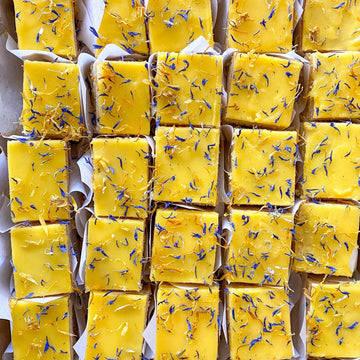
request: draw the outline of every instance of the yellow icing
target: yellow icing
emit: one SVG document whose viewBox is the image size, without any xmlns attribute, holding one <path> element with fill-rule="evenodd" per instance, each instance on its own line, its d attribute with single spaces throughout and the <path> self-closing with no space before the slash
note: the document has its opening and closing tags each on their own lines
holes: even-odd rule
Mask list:
<svg viewBox="0 0 360 360">
<path fill-rule="evenodd" d="M 153 248 L 151 262 L 151 274 L 150 276 L 153 281 L 167 281 L 197 283 L 212 283 L 217 248 L 218 218 L 218 214 L 214 212 L 183 210 L 161 209 L 156 212 L 153 240 Z"/>
<path fill-rule="evenodd" d="M 18 43 L 19 49 L 28 50 L 38 50 L 54 52 L 55 54 L 72 59 L 77 56 L 77 47 L 74 14 L 74 0 L 56 0 L 56 2 L 47 0 L 33 0 L 29 1 L 23 0 L 14 0 L 15 14 L 15 21 L 18 39 Z"/>
<path fill-rule="evenodd" d="M 360 209 L 356 206 L 337 204 L 324 204 L 302 203 L 297 214 L 295 230 L 295 251 L 293 267 L 296 271 L 301 271 L 318 274 L 329 274 L 341 276 L 351 276 L 356 265 L 357 254 L 358 248 L 357 243 L 360 213 Z"/>
<path fill-rule="evenodd" d="M 307 317 L 307 354 L 312 357 L 341 358 L 358 358 L 360 355 L 360 350 L 358 344 L 360 333 L 359 299 L 360 295 L 360 282 L 352 282 L 348 283 L 342 283 L 322 284 L 312 283 L 308 297 L 310 304 Z"/>
<path fill-rule="evenodd" d="M 202 285 L 198 287 L 191 286 L 183 287 L 163 283 L 159 285 L 157 293 L 157 304 L 156 311 L 157 319 L 155 360 L 190 359 L 197 359 L 216 360 L 218 356 L 218 324 L 219 290 L 218 286 L 214 285 L 210 287 Z"/>
<path fill-rule="evenodd" d="M 237 205 L 247 204 L 252 205 L 263 205 L 268 204 L 285 206 L 294 204 L 295 176 L 295 163 L 297 152 L 297 133 L 294 131 L 277 131 L 242 129 L 235 129 L 233 134 L 232 167 L 230 176 L 231 198 L 233 203 Z"/>
<path fill-rule="evenodd" d="M 289 298 L 284 289 L 272 287 L 248 287 L 240 285 L 227 286 L 228 300 L 228 319 L 230 358 L 235 360 L 236 359 L 252 360 L 270 358 L 275 360 L 282 359 L 289 359 L 293 357 L 292 340 L 292 335 L 290 325 L 290 319 Z"/>
<path fill-rule="evenodd" d="M 333 51 L 338 50 L 351 51 L 358 50 L 360 46 L 359 27 L 360 9 L 360 5 L 355 1 L 348 0 L 344 1 L 336 0 L 306 0 L 302 20 L 301 46 L 303 51 L 310 51 L 314 50 L 327 51 Z"/>
<path fill-rule="evenodd" d="M 148 294 L 142 293 L 126 293 L 114 291 L 104 292 L 95 292 L 90 293 L 88 312 L 86 354 L 84 359 L 95 359 L 99 360 L 114 359 L 129 360 L 140 359 L 142 352 L 143 338 L 142 334 L 144 330 L 146 318 L 148 301 Z"/>
<path fill-rule="evenodd" d="M 253 283 L 263 285 L 268 285 L 283 286 L 287 284 L 289 275 L 289 268 L 291 255 L 291 246 L 293 223 L 293 216 L 289 213 L 280 213 L 249 210 L 242 210 L 232 209 L 231 214 L 231 221 L 234 227 L 232 237 L 227 250 L 227 258 L 225 267 L 227 274 L 227 280 L 233 282 Z"/>
<path fill-rule="evenodd" d="M 28 134 L 57 138 L 62 138 L 66 137 L 70 140 L 79 140 L 82 135 L 86 130 L 85 124 L 81 114 L 81 106 L 79 84 L 79 70 L 78 65 L 69 63 L 54 63 L 35 61 L 24 61 L 24 68 L 23 93 L 23 108 L 20 120 L 24 128 L 24 132 Z"/>
<path fill-rule="evenodd" d="M 88 223 L 88 234 L 86 256 L 86 265 L 85 284 L 87 290 L 120 290 L 137 291 L 141 289 L 141 281 L 142 265 L 144 242 L 144 221 L 126 219 L 114 221 L 107 219 L 96 218 L 92 217 Z"/>
<path fill-rule="evenodd" d="M 180 125 L 207 126 L 219 127 L 220 123 L 222 80 L 222 57 L 203 54 L 159 53 L 157 56 L 157 64 L 155 80 L 156 84 L 157 119 L 157 123 L 168 125 Z"/>
<path fill-rule="evenodd" d="M 13 324 L 12 335 L 12 344 L 14 351 L 14 360 L 32 359 L 51 360 L 55 359 L 62 360 L 69 360 L 73 358 L 72 351 L 73 336 L 72 331 L 72 313 L 71 304 L 69 296 L 63 296 L 55 298 L 51 298 L 47 301 L 42 301 L 34 299 L 28 300 L 27 299 L 19 300 L 12 298 L 10 300 L 10 306 Z"/>
<path fill-rule="evenodd" d="M 14 270 L 14 278 L 16 297 L 19 298 L 30 296 L 38 297 L 39 296 L 54 295 L 72 292 L 73 288 L 72 283 L 72 275 L 69 256 L 74 256 L 75 252 L 70 244 L 67 225 L 53 224 L 44 226 L 16 227 L 11 229 L 12 259 Z"/>
<path fill-rule="evenodd" d="M 349 199 L 360 200 L 360 186 L 359 182 L 360 172 L 360 150 L 358 144 L 360 137 L 360 125 L 356 124 L 339 123 L 312 123 L 306 122 L 304 126 L 305 148 L 304 167 L 302 179 L 303 185 L 303 197 L 308 197 L 332 199 Z"/>
<path fill-rule="evenodd" d="M 292 43 L 294 0 L 233 0 L 229 2 L 227 47 L 236 48 L 243 52 L 247 52 L 254 50 L 259 53 L 268 52 L 286 53 L 292 50 Z"/>
<path fill-rule="evenodd" d="M 149 177 L 148 172 L 148 160 L 151 156 L 146 139 L 140 138 L 94 138 L 91 143 L 92 145 L 92 158 L 94 170 L 93 177 L 94 203 L 95 216 L 102 216 L 147 218 Z"/>
<path fill-rule="evenodd" d="M 315 119 L 341 119 L 356 118 L 360 116 L 360 111 L 357 100 L 360 96 L 360 87 L 358 79 L 360 75 L 360 52 L 345 52 L 343 53 L 327 53 L 323 54 L 317 53 L 311 54 L 309 58 L 311 65 L 309 97 L 311 101 L 309 108 L 312 112 L 311 116 Z"/>
<path fill-rule="evenodd" d="M 301 62 L 263 55 L 234 53 L 232 72 L 230 73 L 231 79 L 228 95 L 226 121 L 242 125 L 256 125 L 277 129 L 284 129 L 290 126 L 292 119 L 293 106 L 299 89 L 299 77 L 302 66 Z"/>
<path fill-rule="evenodd" d="M 113 61 L 108 61 L 104 62 L 96 62 L 94 67 L 95 77 L 97 117 L 97 131 L 101 134 L 116 135 L 120 134 L 133 135 L 149 135 L 150 131 L 150 89 L 148 77 L 147 62 Z"/>
<path fill-rule="evenodd" d="M 150 46 L 151 53 L 162 51 L 172 51 L 179 52 L 188 45 L 200 36 L 204 37 L 212 48 L 213 44 L 212 20 L 211 7 L 211 2 L 207 0 L 198 0 L 190 2 L 185 0 L 149 0 L 147 10 Z"/>
<path fill-rule="evenodd" d="M 200 129 L 184 127 L 158 127 L 155 135 L 156 149 L 156 154 L 153 178 L 154 184 L 153 200 L 158 201 L 164 201 L 200 204 L 214 206 L 217 204 L 217 191 L 218 169 L 219 147 L 219 136 L 220 134 L 218 129 Z"/>
<path fill-rule="evenodd" d="M 12 219 L 15 222 L 30 220 L 31 221 L 55 221 L 69 218 L 68 183 L 67 148 L 67 142 L 57 140 L 35 141 L 26 141 L 28 142 L 12 141 L 8 141 L 8 161 L 10 192 L 11 209 Z"/>
<path fill-rule="evenodd" d="M 113 0 L 105 2 L 105 7 L 100 26 L 97 35 L 96 45 L 94 46 L 95 50 L 95 55 L 98 56 L 105 46 L 109 44 L 114 44 L 118 46 L 129 53 L 135 53 L 147 55 L 149 51 L 148 49 L 145 22 L 146 23 L 145 9 L 143 0 Z"/>
</svg>

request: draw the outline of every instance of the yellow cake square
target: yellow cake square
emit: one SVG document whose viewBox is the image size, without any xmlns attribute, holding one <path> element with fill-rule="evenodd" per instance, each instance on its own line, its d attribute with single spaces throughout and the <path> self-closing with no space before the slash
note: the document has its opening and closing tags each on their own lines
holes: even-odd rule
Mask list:
<svg viewBox="0 0 360 360">
<path fill-rule="evenodd" d="M 232 209 L 231 214 L 231 220 L 233 227 L 232 237 L 227 249 L 227 256 L 225 266 L 227 280 L 231 282 L 253 283 L 261 285 L 286 286 L 289 276 L 289 272 L 290 260 L 292 256 L 291 247 L 293 224 L 293 216 L 289 213 L 267 212 L 263 211 Z"/>
<path fill-rule="evenodd" d="M 99 360 L 116 359 L 132 360 L 141 358 L 143 341 L 143 333 L 145 325 L 149 296 L 145 293 L 126 293 L 114 291 L 104 292 L 95 292 L 90 293 L 88 312 L 87 329 L 88 329 L 85 359 L 95 359 Z"/>
<path fill-rule="evenodd" d="M 155 165 L 153 176 L 154 186 L 153 198 L 155 201 L 178 202 L 190 204 L 199 204 L 213 206 L 217 205 L 217 189 L 218 173 L 219 151 L 219 138 L 220 134 L 219 129 L 214 129 L 179 127 L 165 127 L 159 126 L 155 135 L 156 148 Z"/>
<path fill-rule="evenodd" d="M 53 52 L 58 55 L 72 59 L 77 56 L 77 47 L 75 23 L 74 14 L 75 10 L 74 6 L 75 2 L 72 0 L 56 0 L 56 2 L 45 0 L 14 0 L 15 18 L 19 49 L 26 50 L 40 50 Z"/>
<path fill-rule="evenodd" d="M 303 185 L 303 197 L 331 199 L 347 199 L 360 200 L 360 150 L 358 146 L 358 142 L 360 137 L 360 125 L 348 123 L 314 123 L 306 122 L 304 125 L 304 137 L 305 147 L 304 166 L 302 179 Z"/>
<path fill-rule="evenodd" d="M 306 0 L 302 17 L 301 47 L 302 51 L 311 51 L 315 50 L 324 51 L 333 51 L 337 50 L 352 51 L 358 50 L 360 46 L 359 30 L 358 23 L 360 16 L 360 4 L 355 1 L 347 0 L 348 1 L 332 0 Z"/>
<path fill-rule="evenodd" d="M 312 357 L 339 358 L 358 358 L 360 355 L 360 350 L 358 344 L 360 333 L 359 296 L 360 298 L 360 281 L 355 282 L 319 284 L 314 282 L 310 284 L 310 289 L 308 297 L 310 303 L 307 318 L 307 354 Z"/>
<path fill-rule="evenodd" d="M 198 0 L 190 2 L 183 0 L 149 0 L 147 10 L 150 46 L 151 53 L 162 51 L 170 51 L 179 52 L 196 39 L 201 36 L 205 38 L 211 47 L 213 47 L 212 17 L 211 10 L 211 1 L 205 0 Z"/>
<path fill-rule="evenodd" d="M 234 360 L 239 359 L 249 360 L 270 358 L 276 360 L 293 358 L 292 337 L 290 322 L 289 298 L 284 289 L 272 287 L 254 287 L 238 285 L 233 285 L 226 288 L 228 300 L 227 306 L 230 358 Z"/>
<path fill-rule="evenodd" d="M 360 88 L 358 80 L 360 73 L 360 52 L 345 52 L 341 53 L 315 53 L 308 56 L 311 64 L 309 97 L 310 101 L 308 105 L 310 114 L 308 116 L 318 120 L 328 119 L 339 119 L 358 118 L 360 115 L 360 110 L 358 102 L 360 95 Z"/>
<path fill-rule="evenodd" d="M 94 138 L 91 143 L 92 146 L 93 176 L 94 204 L 95 216 L 142 218 L 147 218 L 149 181 L 149 159 L 151 156 L 146 138 Z"/>
<path fill-rule="evenodd" d="M 8 163 L 11 209 L 11 214 L 13 222 L 30 221 L 55 221 L 69 219 L 68 182 L 68 152 L 67 143 L 59 140 L 31 141 L 25 141 L 8 141 Z"/>
<path fill-rule="evenodd" d="M 153 245 L 151 263 L 151 272 L 150 276 L 152 281 L 171 281 L 185 283 L 212 283 L 217 247 L 217 237 L 219 230 L 219 215 L 214 212 L 166 208 L 168 209 L 159 209 L 156 214 L 153 238 Z"/>
<path fill-rule="evenodd" d="M 294 204 L 295 178 L 295 165 L 297 153 L 297 133 L 294 131 L 278 131 L 243 129 L 234 129 L 231 161 L 232 167 L 230 175 L 230 179 L 231 197 L 233 204 L 238 205 L 246 204 L 251 205 L 263 205 L 269 203 L 273 205 L 286 206 Z"/>
<path fill-rule="evenodd" d="M 150 89 L 147 66 L 148 62 L 122 61 L 107 61 L 105 62 L 96 62 L 94 67 L 96 107 L 96 114 L 97 132 L 101 134 L 115 135 L 119 135 L 123 134 L 128 135 L 149 135 L 150 131 L 151 112 L 150 111 Z"/>
<path fill-rule="evenodd" d="M 20 120 L 26 134 L 37 135 L 55 138 L 62 138 L 66 137 L 70 140 L 79 140 L 86 130 L 85 124 L 81 112 L 81 103 L 79 85 L 79 69 L 78 64 L 66 63 L 31 61 L 24 61 L 23 95 L 23 108 Z"/>
<path fill-rule="evenodd" d="M 139 220 L 124 219 L 120 220 L 114 220 L 97 218 L 91 217 L 88 223 L 88 236 L 87 243 L 85 285 L 87 290 L 120 290 L 137 291 L 141 289 L 141 279 L 144 242 L 144 222 Z"/>
<path fill-rule="evenodd" d="M 75 256 L 76 254 L 70 243 L 68 226 L 64 224 L 48 224 L 50 225 L 38 226 L 15 227 L 11 229 L 12 264 L 13 263 L 16 298 L 33 297 L 71 293 L 73 289 L 72 280 L 72 273 L 70 263 L 70 256 Z"/>
<path fill-rule="evenodd" d="M 293 270 L 319 274 L 328 274 L 340 276 L 347 276 L 351 277 L 356 266 L 358 254 L 358 247 L 357 243 L 360 213 L 360 209 L 356 206 L 330 203 L 322 203 L 318 204 L 310 203 L 302 203 L 299 209 L 296 217 L 295 236 L 295 252 L 293 266 Z"/>
<path fill-rule="evenodd" d="M 162 53 L 157 54 L 157 64 L 155 80 L 156 86 L 156 94 L 157 110 L 156 114 L 157 124 L 166 125 L 181 125 L 206 126 L 219 127 L 220 123 L 222 84 L 222 57 L 213 55 L 202 54 Z"/>
<path fill-rule="evenodd" d="M 156 312 L 157 318 L 155 360 L 172 359 L 197 359 L 216 360 L 218 357 L 218 335 L 219 329 L 218 320 L 219 306 L 219 289 L 217 285 L 209 286 L 200 285 L 197 287 L 193 286 L 181 287 L 165 283 L 163 283 L 158 287 Z"/>
<path fill-rule="evenodd" d="M 234 53 L 230 76 L 230 81 L 228 91 L 228 99 L 226 111 L 226 122 L 250 126 L 255 125 L 275 129 L 285 129 L 291 125 L 294 103 L 298 95 L 299 85 L 299 78 L 302 65 L 300 61 L 292 61 L 277 57 L 250 53 L 248 54 Z"/>
<path fill-rule="evenodd" d="M 238 49 L 243 52 L 247 52 L 254 50 L 259 53 L 270 52 L 285 53 L 291 51 L 292 47 L 294 0 L 233 0 L 229 1 L 229 9 L 227 23 L 227 47 Z"/>
<path fill-rule="evenodd" d="M 72 347 L 74 336 L 72 332 L 72 320 L 73 314 L 70 296 L 61 296 L 54 298 L 26 299 L 18 300 L 13 298 L 9 299 L 13 325 L 12 332 L 12 344 L 14 351 L 14 360 L 33 359 L 51 360 L 55 359 L 62 360 L 70 360 L 74 357 Z"/>
<path fill-rule="evenodd" d="M 105 1 L 104 13 L 103 13 L 100 26 L 96 34 L 95 54 L 97 57 L 104 47 L 109 44 L 114 44 L 118 46 L 122 49 L 131 54 L 136 53 L 145 55 L 149 53 L 147 42 L 146 28 L 145 25 L 146 21 L 144 1 L 142 0 L 113 0 L 111 1 Z"/>
</svg>

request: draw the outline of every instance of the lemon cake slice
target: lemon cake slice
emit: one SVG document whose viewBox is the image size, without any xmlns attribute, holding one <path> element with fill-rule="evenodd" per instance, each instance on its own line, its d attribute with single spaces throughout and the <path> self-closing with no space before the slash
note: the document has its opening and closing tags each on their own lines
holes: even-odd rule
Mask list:
<svg viewBox="0 0 360 360">
<path fill-rule="evenodd" d="M 231 221 L 234 227 L 232 237 L 227 249 L 227 257 L 225 267 L 228 281 L 232 282 L 253 283 L 260 285 L 287 286 L 289 275 L 290 260 L 292 256 L 291 247 L 293 224 L 293 216 L 289 213 L 282 213 L 251 210 L 231 209 Z"/>
<path fill-rule="evenodd" d="M 26 141 L 8 141 L 8 163 L 10 192 L 11 210 L 12 220 L 16 222 L 27 221 L 56 221 L 69 219 L 68 180 L 68 150 L 66 142 L 59 140 L 42 140 L 33 141 L 30 140 Z"/>
<path fill-rule="evenodd" d="M 74 357 L 72 347 L 74 338 L 72 321 L 73 317 L 72 304 L 71 296 L 54 297 L 35 299 L 10 299 L 10 306 L 13 326 L 12 331 L 12 344 L 14 352 L 14 360 L 31 359 L 40 359 L 49 360 L 53 359 L 64 360 L 70 360 Z"/>
<path fill-rule="evenodd" d="M 33 136 L 39 135 L 43 137 L 58 138 L 67 138 L 70 140 L 80 140 L 86 129 L 81 110 L 81 103 L 79 85 L 79 68 L 77 64 L 67 63 L 32 61 L 24 61 L 24 68 L 23 91 L 23 108 L 20 120 L 26 134 Z"/>
<path fill-rule="evenodd" d="M 360 125 L 348 123 L 326 123 L 304 122 L 304 129 L 305 151 L 303 175 L 302 178 L 303 185 L 303 197 L 313 198 L 336 199 L 347 199 L 360 200 L 360 151 L 358 145 L 358 140 L 360 136 Z"/>
<path fill-rule="evenodd" d="M 218 214 L 214 212 L 166 208 L 168 209 L 160 209 L 156 212 L 151 263 L 151 274 L 150 276 L 153 281 L 169 281 L 185 283 L 212 283 L 217 247 L 217 235 L 219 231 L 219 225 Z"/>
<path fill-rule="evenodd" d="M 292 50 L 292 39 L 294 19 L 294 0 L 237 0 L 229 1 L 229 6 L 227 26 L 227 47 L 239 49 L 243 53 L 253 50 L 259 53 L 269 52 L 286 53 Z"/>
<path fill-rule="evenodd" d="M 139 218 L 146 218 L 148 207 L 149 173 L 149 159 L 152 155 L 149 151 L 149 146 L 146 139 L 142 138 L 94 138 L 91 143 L 92 147 L 92 158 L 94 170 L 93 175 L 94 203 L 95 216 L 105 216 Z"/>
<path fill-rule="evenodd" d="M 144 222 L 139 220 L 127 219 L 115 220 L 91 217 L 88 223 L 88 232 L 86 261 L 85 285 L 87 290 L 118 290 L 137 291 L 141 289 L 141 278 L 144 243 Z"/>
<path fill-rule="evenodd" d="M 347 276 L 351 277 L 356 266 L 357 260 L 358 247 L 357 243 L 360 214 L 360 210 L 357 206 L 331 203 L 302 203 L 299 209 L 296 217 L 295 236 L 295 252 L 293 265 L 293 269 L 310 273 L 319 274 L 328 274 L 340 276 Z"/>
<path fill-rule="evenodd" d="M 113 0 L 111 1 L 104 1 L 105 5 L 104 12 L 102 16 L 100 26 L 97 32 L 93 30 L 96 35 L 95 54 L 97 57 L 107 44 L 114 44 L 131 54 L 135 53 L 147 55 L 149 51 L 147 42 L 146 27 L 145 28 L 146 18 L 144 0 Z"/>
<path fill-rule="evenodd" d="M 217 190 L 219 155 L 219 140 L 220 134 L 219 129 L 212 129 L 184 127 L 166 127 L 158 126 L 155 136 L 156 147 L 155 164 L 153 178 L 154 183 L 153 198 L 155 201 L 178 202 L 189 204 L 198 204 L 212 206 L 217 205 Z"/>
<path fill-rule="evenodd" d="M 147 10 L 150 46 L 151 53 L 155 53 L 161 51 L 173 51 L 178 52 L 180 51 L 200 36 L 204 37 L 212 48 L 213 44 L 212 18 L 211 7 L 211 1 L 207 0 L 199 0 L 190 2 L 183 0 L 149 0 Z"/>
<path fill-rule="evenodd" d="M 157 54 L 157 63 L 155 80 L 156 98 L 157 107 L 156 114 L 156 123 L 162 125 L 209 126 L 216 127 L 220 126 L 222 83 L 222 57 L 213 55 L 201 54 L 167 53 L 162 52 Z"/>
<path fill-rule="evenodd" d="M 70 256 L 75 256 L 76 254 L 70 243 L 68 226 L 65 224 L 50 224 L 41 226 L 29 226 L 15 227 L 11 229 L 11 239 L 13 271 L 16 296 L 17 298 L 34 297 L 71 293 L 73 290 L 73 278 L 70 263 Z"/>
<path fill-rule="evenodd" d="M 295 198 L 294 194 L 295 186 L 295 166 L 297 154 L 297 133 L 294 131 L 278 131 L 247 129 L 234 129 L 231 162 L 232 167 L 230 175 L 230 186 L 232 203 L 236 205 L 265 205 L 269 203 L 273 205 L 286 206 L 293 204 Z"/>
<path fill-rule="evenodd" d="M 19 49 L 24 50 L 36 50 L 49 51 L 61 56 L 72 59 L 77 56 L 77 45 L 74 12 L 75 14 L 75 2 L 72 0 L 57 0 L 56 2 L 45 0 L 14 0 L 15 20 Z"/>
<path fill-rule="evenodd" d="M 227 310 L 229 341 L 230 357 L 232 360 L 239 359 L 249 360 L 254 359 L 272 359 L 276 360 L 293 358 L 292 336 L 290 324 L 290 308 L 289 298 L 284 289 L 264 286 L 262 287 L 238 285 L 233 285 L 226 288 L 228 303 Z"/>
<path fill-rule="evenodd" d="M 292 119 L 294 105 L 299 89 L 299 77 L 302 66 L 301 62 L 272 56 L 255 54 L 243 54 L 236 52 L 233 56 L 233 60 L 229 76 L 228 93 L 228 99 L 226 111 L 226 122 L 241 125 L 251 126 L 256 125 L 267 128 L 274 129 L 284 129 L 290 126 Z"/>
<path fill-rule="evenodd" d="M 196 359 L 216 360 L 218 357 L 218 337 L 219 327 L 218 323 L 219 293 L 219 289 L 217 285 L 208 286 L 200 285 L 198 287 L 192 286 L 179 286 L 163 283 L 158 286 L 157 297 L 156 314 L 157 318 L 155 360 L 183 358 Z"/>
<path fill-rule="evenodd" d="M 94 291 L 90 293 L 88 309 L 87 332 L 87 338 L 85 359 L 95 359 L 99 360 L 116 359 L 132 360 L 141 358 L 143 341 L 143 333 L 145 326 L 149 296 L 147 293 L 129 293 L 113 291 L 103 292 Z"/>
</svg>

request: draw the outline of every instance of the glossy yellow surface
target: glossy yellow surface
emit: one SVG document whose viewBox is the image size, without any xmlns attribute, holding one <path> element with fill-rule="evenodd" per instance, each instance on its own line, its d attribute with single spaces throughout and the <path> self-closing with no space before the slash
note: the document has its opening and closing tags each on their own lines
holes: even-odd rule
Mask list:
<svg viewBox="0 0 360 360">
<path fill-rule="evenodd" d="M 196 287 L 192 286 L 180 287 L 162 282 L 159 287 L 157 293 L 157 305 L 156 309 L 157 320 L 155 360 L 165 360 L 185 358 L 190 359 L 197 359 L 216 360 L 218 356 L 218 325 L 217 321 L 219 304 L 219 288 L 215 285 L 211 286 L 211 292 L 209 286 L 202 286 Z"/>
<path fill-rule="evenodd" d="M 40 50 L 53 52 L 58 55 L 72 59 L 77 56 L 77 46 L 75 25 L 74 12 L 74 0 L 56 0 L 56 2 L 45 0 L 14 0 L 15 14 L 15 21 L 18 39 L 18 43 L 19 49 L 28 50 Z"/>
<path fill-rule="evenodd" d="M 297 61 L 290 61 L 285 59 L 264 55 L 234 53 L 233 64 L 231 75 L 231 81 L 229 86 L 226 121 L 232 123 L 239 125 L 258 125 L 265 128 L 282 129 L 289 127 L 291 123 L 294 104 L 299 88 L 299 77 L 302 66 L 301 62 Z"/>
<path fill-rule="evenodd" d="M 147 55 L 149 51 L 148 48 L 145 24 L 146 20 L 144 2 L 143 0 L 113 0 L 105 2 L 105 7 L 100 26 L 97 35 L 97 40 L 94 46 L 96 56 L 98 56 L 105 46 L 109 44 L 114 44 L 131 54 L 135 53 Z"/>
<path fill-rule="evenodd" d="M 311 101 L 308 108 L 312 112 L 311 116 L 315 119 L 341 119 L 356 118 L 360 117 L 360 111 L 357 100 L 360 96 L 360 85 L 358 79 L 360 75 L 360 52 L 345 52 L 341 53 L 315 53 L 310 55 L 309 58 L 311 64 L 309 97 Z"/>
<path fill-rule="evenodd" d="M 15 227 L 11 229 L 12 260 L 14 269 L 14 278 L 16 297 L 21 298 L 30 296 L 33 297 L 71 293 L 73 289 L 72 282 L 72 274 L 70 264 L 70 256 L 74 256 L 75 252 L 70 244 L 68 229 L 67 225 L 51 224 L 50 225 L 26 227 Z"/>
<path fill-rule="evenodd" d="M 212 18 L 211 9 L 211 2 L 207 0 L 196 0 L 191 2 L 184 0 L 149 0 L 147 9 L 148 17 L 150 47 L 151 53 L 162 51 L 172 51 L 179 52 L 188 45 L 200 36 L 204 37 L 212 48 L 213 44 Z"/>
<path fill-rule="evenodd" d="M 360 173 L 360 150 L 358 146 L 360 135 L 360 125 L 356 124 L 342 123 L 311 123 L 307 122 L 304 124 L 305 150 L 303 177 L 303 197 L 309 197 L 331 199 L 347 199 L 360 200 L 360 185 L 359 181 Z"/>
<path fill-rule="evenodd" d="M 144 241 L 144 222 L 139 220 L 132 220 L 128 219 L 115 221 L 108 219 L 95 218 L 91 217 L 88 223 L 88 232 L 86 260 L 86 268 L 85 283 L 87 290 L 120 290 L 137 291 L 141 289 L 141 278 Z"/>
<path fill-rule="evenodd" d="M 313 357 L 340 358 L 358 358 L 360 355 L 360 350 L 358 344 L 360 333 L 359 299 L 360 295 L 360 282 L 351 282 L 349 283 L 342 283 L 322 284 L 312 283 L 309 292 L 309 300 L 310 304 L 307 317 L 307 354 Z"/>
<path fill-rule="evenodd" d="M 73 358 L 72 351 L 73 336 L 72 331 L 72 310 L 69 296 L 63 296 L 55 298 L 49 298 L 47 302 L 43 299 L 25 300 L 17 300 L 11 297 L 10 306 L 13 324 L 12 335 L 12 343 L 14 351 L 14 360 L 34 359 L 45 360 L 51 360 L 55 359 L 62 360 L 70 360 Z"/>
<path fill-rule="evenodd" d="M 297 214 L 295 230 L 295 251 L 293 267 L 294 270 L 318 274 L 328 274 L 340 276 L 347 276 L 351 277 L 356 266 L 358 248 L 357 243 L 360 213 L 360 209 L 356 206 L 337 204 L 324 204 L 302 203 Z"/>
<path fill-rule="evenodd" d="M 143 338 L 142 333 L 144 330 L 146 318 L 148 301 L 148 295 L 144 293 L 125 293 L 113 291 L 106 292 L 91 292 L 89 300 L 87 329 L 88 329 L 85 360 L 95 359 L 102 360 L 111 359 L 140 360 L 142 352 Z"/>
<path fill-rule="evenodd" d="M 157 64 L 155 80 L 156 84 L 157 118 L 157 123 L 168 125 L 181 125 L 206 126 L 219 127 L 220 123 L 222 83 L 222 57 L 203 54 L 162 53 L 157 54 Z"/>
<path fill-rule="evenodd" d="M 57 140 L 48 140 L 44 141 L 28 141 L 24 142 L 16 141 L 8 141 L 8 164 L 12 221 L 17 222 L 29 220 L 32 221 L 55 221 L 69 218 L 68 183 L 68 171 L 67 158 L 68 154 L 66 142 Z"/>
<path fill-rule="evenodd" d="M 94 138 L 91 143 L 92 145 L 92 158 L 94 170 L 93 177 L 94 201 L 95 216 L 105 216 L 143 218 L 147 217 L 149 177 L 148 172 L 148 160 L 151 156 L 146 138 Z"/>
<path fill-rule="evenodd" d="M 234 227 L 232 237 L 227 250 L 227 258 L 225 267 L 227 274 L 226 279 L 232 282 L 253 283 L 263 285 L 283 286 L 287 284 L 289 276 L 289 270 L 291 254 L 291 247 L 293 223 L 293 216 L 289 213 L 280 213 L 249 210 L 244 210 L 232 209 L 231 214 L 231 221 Z"/>
<path fill-rule="evenodd" d="M 218 175 L 219 141 L 220 133 L 218 129 L 194 129 L 186 127 L 182 128 L 178 127 L 162 127 L 158 127 L 155 135 L 156 149 L 155 167 L 153 175 L 154 183 L 154 188 L 153 199 L 156 201 L 180 202 L 189 204 L 193 203 L 214 206 L 217 204 L 217 185 Z"/>
<path fill-rule="evenodd" d="M 230 360 L 242 359 L 247 360 L 262 359 L 266 358 L 275 360 L 292 358 L 293 354 L 291 335 L 290 319 L 289 298 L 284 289 L 272 287 L 248 287 L 239 285 L 227 286 L 228 300 L 228 312 Z"/>
<path fill-rule="evenodd" d="M 302 24 L 302 29 L 301 46 L 303 51 L 311 51 L 315 50 L 324 51 L 332 51 L 339 50 L 350 51 L 359 50 L 360 44 L 359 30 L 360 22 L 360 4 L 355 1 L 348 0 L 344 1 L 334 0 L 306 0 L 304 10 Z"/>
<path fill-rule="evenodd" d="M 24 67 L 23 94 L 23 108 L 20 120 L 24 128 L 24 132 L 28 134 L 45 136 L 55 138 L 67 138 L 70 140 L 79 140 L 86 128 L 81 113 L 81 105 L 79 85 L 79 70 L 78 65 L 69 63 L 54 63 L 35 61 L 24 61 Z"/>
<path fill-rule="evenodd" d="M 116 135 L 124 134 L 127 135 L 149 135 L 150 131 L 150 90 L 147 66 L 147 62 L 123 61 L 107 61 L 105 62 L 96 62 L 94 67 L 95 79 L 95 87 L 97 114 L 97 132 L 101 134 Z"/>
<path fill-rule="evenodd" d="M 229 1 L 228 32 L 227 47 L 236 48 L 243 52 L 247 52 L 254 50 L 261 53 L 266 52 L 277 52 L 286 53 L 292 50 L 292 35 L 294 19 L 293 13 L 294 11 L 294 0 L 232 0 Z"/>
<path fill-rule="evenodd" d="M 153 281 L 170 281 L 186 283 L 212 283 L 217 247 L 217 236 L 219 223 L 218 219 L 219 215 L 214 212 L 184 210 L 160 209 L 156 214 L 153 241 L 153 248 L 151 262 L 151 274 L 150 276 Z"/>
<path fill-rule="evenodd" d="M 295 131 L 279 131 L 240 129 L 234 129 L 232 157 L 231 161 L 232 167 L 230 177 L 231 197 L 233 204 L 238 205 L 246 204 L 251 205 L 263 205 L 268 204 L 285 206 L 294 204 L 295 178 L 295 163 L 297 152 L 297 135 Z"/>
</svg>

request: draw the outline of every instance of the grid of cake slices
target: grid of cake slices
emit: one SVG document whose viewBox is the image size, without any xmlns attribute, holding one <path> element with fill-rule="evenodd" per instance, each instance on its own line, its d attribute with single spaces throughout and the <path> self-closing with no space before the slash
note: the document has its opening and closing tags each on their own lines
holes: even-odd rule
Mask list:
<svg viewBox="0 0 360 360">
<path fill-rule="evenodd" d="M 71 0 L 43 1 L 14 0 L 19 49 L 35 50 L 32 60 L 24 60 L 22 135 L 7 141 L 12 228 L 11 237 L 14 288 L 10 302 L 14 359 L 71 359 L 76 356 L 72 346 L 81 335 L 84 341 L 76 349 L 81 359 L 269 359 L 282 359 L 314 357 L 359 358 L 360 315 L 359 308 L 360 285 L 357 270 L 360 186 L 360 115 L 358 18 L 360 7 L 355 1 L 306 0 L 302 17 L 295 32 L 301 4 L 290 0 L 216 1 L 149 0 L 146 6 L 139 0 L 105 1 L 96 13 L 93 2 L 80 1 L 77 13 Z M 78 14 L 82 46 L 77 45 L 74 13 Z M 43 61 L 41 50 L 60 57 L 55 61 Z M 218 15 L 213 36 L 215 9 Z"/>
</svg>

